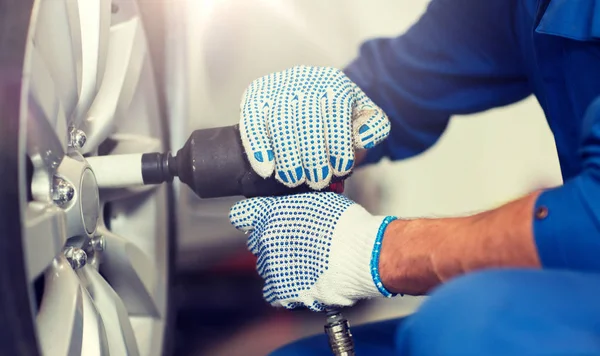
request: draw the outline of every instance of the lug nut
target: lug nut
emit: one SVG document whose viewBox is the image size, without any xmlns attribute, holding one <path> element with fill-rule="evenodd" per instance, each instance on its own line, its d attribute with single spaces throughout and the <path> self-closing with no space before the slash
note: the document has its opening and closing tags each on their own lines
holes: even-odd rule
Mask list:
<svg viewBox="0 0 600 356">
<path fill-rule="evenodd" d="M 55 203 L 59 205 L 64 204 L 68 202 L 73 198 L 74 194 L 74 189 L 71 184 L 64 180 L 60 178 L 56 178 L 54 182 L 54 186 L 52 190 L 52 198 Z"/>
<path fill-rule="evenodd" d="M 103 251 L 105 247 L 105 240 L 103 236 L 96 236 L 91 239 L 91 247 L 92 247 L 94 251 Z"/>
<path fill-rule="evenodd" d="M 87 259 L 87 254 L 81 249 L 70 246 L 64 250 L 64 254 L 73 269 L 77 269 L 81 268 L 86 265 Z"/>
<path fill-rule="evenodd" d="M 72 128 L 70 133 L 69 142 L 69 146 L 79 149 L 80 149 L 85 145 L 87 138 L 85 132 L 79 129 L 73 128 Z"/>
</svg>

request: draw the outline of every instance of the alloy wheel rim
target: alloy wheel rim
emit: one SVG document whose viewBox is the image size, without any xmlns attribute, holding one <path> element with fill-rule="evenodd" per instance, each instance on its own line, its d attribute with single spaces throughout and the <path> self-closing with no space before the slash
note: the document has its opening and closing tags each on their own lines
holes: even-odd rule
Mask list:
<svg viewBox="0 0 600 356">
<path fill-rule="evenodd" d="M 84 354 L 114 355 L 161 354 L 167 307 L 167 238 L 166 187 L 133 187 L 110 189 L 97 185 L 91 164 L 95 156 L 163 150 L 161 127 L 149 54 L 139 12 L 134 1 L 111 2 L 104 0 L 37 0 L 34 5 L 29 32 L 21 97 L 21 157 L 27 157 L 30 179 L 24 184 L 27 194 L 21 194 L 24 254 L 31 290 L 39 343 L 43 354 L 51 355 Z"/>
</svg>

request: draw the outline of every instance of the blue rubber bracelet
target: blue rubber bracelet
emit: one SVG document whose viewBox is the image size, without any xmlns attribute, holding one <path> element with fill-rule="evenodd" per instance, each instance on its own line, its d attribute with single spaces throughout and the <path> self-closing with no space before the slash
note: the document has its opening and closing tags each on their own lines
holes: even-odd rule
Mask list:
<svg viewBox="0 0 600 356">
<path fill-rule="evenodd" d="M 388 298 L 394 297 L 396 295 L 387 290 L 383 284 L 380 277 L 379 272 L 379 260 L 384 233 L 389 223 L 390 223 L 398 218 L 394 216 L 388 216 L 384 218 L 384 219 L 378 230 L 372 254 L 370 265 L 371 275 L 374 282 L 376 286 L 382 295 Z"/>
</svg>

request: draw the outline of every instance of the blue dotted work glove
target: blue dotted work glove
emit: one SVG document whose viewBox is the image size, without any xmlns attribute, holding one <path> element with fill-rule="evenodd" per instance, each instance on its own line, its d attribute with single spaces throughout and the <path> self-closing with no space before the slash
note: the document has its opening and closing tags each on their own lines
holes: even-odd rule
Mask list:
<svg viewBox="0 0 600 356">
<path fill-rule="evenodd" d="M 350 172 L 354 164 L 354 149 L 371 148 L 386 138 L 390 130 L 390 124 L 385 113 L 368 98 L 342 71 L 332 68 L 299 66 L 262 77 L 252 82 L 245 92 L 241 104 L 240 132 L 244 147 L 253 170 L 266 179 L 276 171 L 276 179 L 291 188 L 306 182 L 311 188 L 320 190 L 329 184 L 332 175 L 343 176 Z"/>
<path fill-rule="evenodd" d="M 265 281 L 263 292 L 265 300 L 275 306 L 282 306 L 290 309 L 304 306 L 316 311 L 335 306 L 348 306 L 359 300 L 383 295 L 392 296 L 380 282 L 378 272 L 379 249 L 385 228 L 394 217 L 373 216 L 362 207 L 342 195 L 328 193 L 309 193 L 279 197 L 261 197 L 244 200 L 231 207 L 230 220 L 237 229 L 250 233 L 248 241 L 249 250 L 258 257 L 257 271 Z"/>
</svg>

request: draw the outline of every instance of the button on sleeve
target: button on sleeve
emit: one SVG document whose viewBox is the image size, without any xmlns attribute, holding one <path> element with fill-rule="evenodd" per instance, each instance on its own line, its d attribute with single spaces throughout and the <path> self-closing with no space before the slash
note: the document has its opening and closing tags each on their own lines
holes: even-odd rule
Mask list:
<svg viewBox="0 0 600 356">
<path fill-rule="evenodd" d="M 583 169 L 579 175 L 568 181 L 563 186 L 543 192 L 538 198 L 533 213 L 533 229 L 538 252 L 543 266 L 549 268 L 564 268 L 600 272 L 600 96 L 589 106 L 583 122 L 580 151 L 580 155 Z"/>
<path fill-rule="evenodd" d="M 533 225 L 535 240 L 542 265 L 546 268 L 561 268 L 581 270 L 600 271 L 600 222 L 597 215 L 600 211 L 600 185 L 596 182 L 591 182 L 589 176 L 584 175 L 575 178 L 562 186 L 542 193 L 537 200 L 533 213 Z"/>
</svg>

